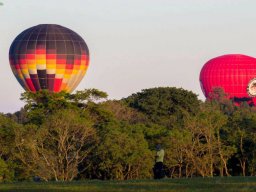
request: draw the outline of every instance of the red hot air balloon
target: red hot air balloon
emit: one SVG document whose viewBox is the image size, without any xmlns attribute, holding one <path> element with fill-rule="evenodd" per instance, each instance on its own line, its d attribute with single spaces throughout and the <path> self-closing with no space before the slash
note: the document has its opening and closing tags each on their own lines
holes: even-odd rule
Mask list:
<svg viewBox="0 0 256 192">
<path fill-rule="evenodd" d="M 235 102 L 247 101 L 249 103 L 253 103 L 255 106 L 256 102 L 256 59 L 252 57 L 244 55 L 238 54 L 232 54 L 228 55 L 225 55 L 214 58 L 210 60 L 205 64 L 201 70 L 200 77 L 201 88 L 207 99 L 210 95 L 214 88 L 219 87 L 223 88 L 223 90 L 227 93 L 229 97 L 235 100 Z"/>
<path fill-rule="evenodd" d="M 25 30 L 16 37 L 11 45 L 9 52 L 9 58 L 11 67 L 14 74 L 18 81 L 25 90 L 35 92 L 44 89 L 46 89 L 52 92 L 59 92 L 63 90 L 71 93 L 77 86 L 85 74 L 89 64 L 89 51 L 85 42 L 78 34 L 71 30 L 60 25 L 48 24 L 41 24 L 43 25 L 38 25 Z"/>
</svg>

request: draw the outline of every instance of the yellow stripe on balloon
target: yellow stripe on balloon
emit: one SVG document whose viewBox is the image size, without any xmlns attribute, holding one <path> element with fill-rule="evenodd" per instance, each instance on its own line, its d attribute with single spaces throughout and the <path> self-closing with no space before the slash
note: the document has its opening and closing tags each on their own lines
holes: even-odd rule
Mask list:
<svg viewBox="0 0 256 192">
<path fill-rule="evenodd" d="M 46 67 L 48 69 L 56 69 L 56 65 L 54 64 L 47 64 Z"/>
<path fill-rule="evenodd" d="M 56 74 L 58 74 L 64 76 L 64 74 L 65 70 L 63 69 L 56 69 Z"/>
</svg>

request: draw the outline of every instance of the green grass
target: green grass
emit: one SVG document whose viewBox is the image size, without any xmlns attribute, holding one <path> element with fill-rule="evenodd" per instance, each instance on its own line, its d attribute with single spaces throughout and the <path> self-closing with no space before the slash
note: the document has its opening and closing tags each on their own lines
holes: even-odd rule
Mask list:
<svg viewBox="0 0 256 192">
<path fill-rule="evenodd" d="M 81 191 L 86 192 L 175 192 L 195 192 L 199 192 L 203 191 L 212 192 L 218 191 L 222 192 L 247 191 L 256 191 L 256 177 L 217 177 L 213 178 L 201 178 L 179 179 L 148 180 L 142 180 L 120 181 L 98 181 L 94 180 L 90 181 L 66 182 L 42 182 L 38 183 L 30 182 L 22 182 L 16 183 L 0 184 L 0 192 L 18 192 L 22 191 L 35 192 L 43 191 L 52 192 L 67 192 L 65 191 L 77 192 Z"/>
</svg>

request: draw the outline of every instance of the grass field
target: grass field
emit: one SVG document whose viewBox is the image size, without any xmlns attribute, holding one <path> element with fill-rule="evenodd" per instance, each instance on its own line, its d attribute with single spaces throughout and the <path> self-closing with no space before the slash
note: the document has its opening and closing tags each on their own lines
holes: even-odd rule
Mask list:
<svg viewBox="0 0 256 192">
<path fill-rule="evenodd" d="M 92 192 L 171 192 L 175 191 L 180 192 L 185 192 L 189 191 L 194 192 L 205 191 L 209 192 L 214 191 L 229 192 L 244 191 L 256 191 L 256 177 L 226 177 L 222 178 L 217 176 L 216 178 L 203 178 L 181 179 L 175 179 L 151 180 L 144 180 L 122 181 L 90 181 L 68 182 L 63 183 L 61 182 L 42 182 L 38 183 L 30 182 L 25 182 L 4 184 L 0 184 L 0 191 L 7 192 L 25 191 L 32 192 L 46 191 L 49 192 L 65 192 L 70 191 L 77 192 L 75 191 Z"/>
</svg>

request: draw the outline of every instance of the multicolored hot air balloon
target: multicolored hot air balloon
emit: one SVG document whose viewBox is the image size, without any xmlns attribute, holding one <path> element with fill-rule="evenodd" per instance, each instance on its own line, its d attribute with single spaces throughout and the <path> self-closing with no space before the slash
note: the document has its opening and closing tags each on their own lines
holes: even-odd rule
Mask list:
<svg viewBox="0 0 256 192">
<path fill-rule="evenodd" d="M 238 103 L 242 101 L 246 101 L 250 104 L 256 105 L 256 58 L 244 55 L 238 54 L 232 54 L 228 55 L 225 55 L 214 58 L 210 60 L 205 64 L 201 70 L 200 77 L 200 81 L 202 90 L 205 96 L 208 98 L 215 87 L 221 87 L 227 93 L 229 97 L 233 99 Z"/>
<path fill-rule="evenodd" d="M 89 51 L 85 42 L 78 34 L 71 30 L 62 26 L 53 24 L 41 24 L 25 30 L 16 37 L 10 47 L 9 54 L 10 65 L 15 76 L 21 85 L 25 90 L 35 92 L 44 89 L 46 89 L 52 92 L 59 92 L 63 90 L 71 93 L 77 86 L 84 76 L 89 64 Z"/>
</svg>

